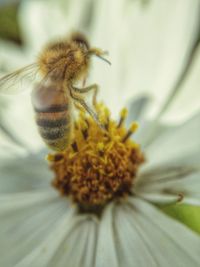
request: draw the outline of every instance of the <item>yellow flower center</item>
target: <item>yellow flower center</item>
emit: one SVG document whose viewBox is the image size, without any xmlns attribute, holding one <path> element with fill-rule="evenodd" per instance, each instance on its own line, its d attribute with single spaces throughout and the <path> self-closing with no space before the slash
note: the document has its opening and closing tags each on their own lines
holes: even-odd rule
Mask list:
<svg viewBox="0 0 200 267">
<path fill-rule="evenodd" d="M 52 183 L 54 187 L 58 189 L 63 196 L 69 196 L 73 201 L 77 203 L 80 208 L 86 210 L 91 210 L 98 207 L 102 207 L 112 200 L 126 197 L 130 194 L 139 165 L 145 161 L 139 145 L 129 138 L 137 128 L 137 124 L 133 123 L 127 131 L 123 124 L 127 114 L 126 108 L 121 111 L 119 123 L 111 119 L 109 110 L 102 104 L 98 104 L 96 108 L 99 115 L 100 120 L 105 127 L 106 131 L 102 130 L 91 117 L 89 117 L 83 110 L 79 115 L 75 123 L 74 131 L 71 145 L 63 152 L 48 156 L 51 169 L 56 173 Z"/>
</svg>

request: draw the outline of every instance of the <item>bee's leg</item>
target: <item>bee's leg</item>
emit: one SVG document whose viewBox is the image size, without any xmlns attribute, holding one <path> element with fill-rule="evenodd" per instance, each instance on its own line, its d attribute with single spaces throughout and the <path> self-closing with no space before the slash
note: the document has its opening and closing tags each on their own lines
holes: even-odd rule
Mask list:
<svg viewBox="0 0 200 267">
<path fill-rule="evenodd" d="M 76 110 L 83 111 L 84 109 L 78 102 L 74 102 L 74 106 L 78 109 Z"/>
<path fill-rule="evenodd" d="M 93 106 L 96 106 L 97 101 L 96 100 L 99 89 L 98 85 L 97 84 L 93 84 L 87 87 L 82 88 L 78 88 L 73 86 L 71 87 L 74 92 L 79 94 L 83 94 L 88 92 L 92 90 L 94 91 L 93 98 Z"/>
<path fill-rule="evenodd" d="M 74 89 L 70 88 L 70 94 L 73 100 L 79 103 L 90 115 L 96 122 L 101 129 L 105 130 L 104 124 L 103 126 L 101 123 L 97 115 L 86 103 L 83 98 L 82 98 L 76 94 L 76 96 L 73 92 L 73 90 Z M 77 90 L 76 93 L 78 93 Z"/>
</svg>

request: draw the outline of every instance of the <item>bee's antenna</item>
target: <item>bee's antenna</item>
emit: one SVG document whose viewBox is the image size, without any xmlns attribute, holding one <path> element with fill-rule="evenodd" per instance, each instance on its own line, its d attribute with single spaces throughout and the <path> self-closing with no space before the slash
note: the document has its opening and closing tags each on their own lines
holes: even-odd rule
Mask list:
<svg viewBox="0 0 200 267">
<path fill-rule="evenodd" d="M 99 55 L 96 55 L 96 56 L 106 62 L 110 65 L 111 65 L 111 62 L 105 58 Z"/>
<path fill-rule="evenodd" d="M 103 55 L 105 55 L 109 53 L 106 51 L 100 50 L 102 49 L 95 48 L 91 48 L 88 52 L 89 55 L 94 55 L 106 62 L 110 65 L 111 65 L 111 62 L 107 59 L 102 56 Z"/>
</svg>

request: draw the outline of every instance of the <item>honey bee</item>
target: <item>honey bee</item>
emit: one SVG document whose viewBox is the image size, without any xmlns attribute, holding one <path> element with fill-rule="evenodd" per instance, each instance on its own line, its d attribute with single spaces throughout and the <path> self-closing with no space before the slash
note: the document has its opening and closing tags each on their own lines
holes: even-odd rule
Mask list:
<svg viewBox="0 0 200 267">
<path fill-rule="evenodd" d="M 99 48 L 91 48 L 85 36 L 79 33 L 73 33 L 70 37 L 65 39 L 65 40 L 48 44 L 39 55 L 37 62 L 27 66 L 3 77 L 0 80 L 0 92 L 11 93 L 15 91 L 15 89 L 23 90 L 24 84 L 28 87 L 25 82 L 29 79 L 34 80 L 39 73 L 42 78 L 32 91 L 31 98 L 33 107 L 35 112 L 36 122 L 40 134 L 47 146 L 56 151 L 64 151 L 70 143 L 73 124 L 72 113 L 72 103 L 85 109 L 92 117 L 101 128 L 103 128 L 96 113 L 85 103 L 84 94 L 93 91 L 93 105 L 95 105 L 98 88 L 98 84 L 93 84 L 89 86 L 81 88 L 76 87 L 75 84 L 83 79 L 83 84 L 84 83 L 89 71 L 91 56 L 94 55 L 100 58 L 110 64 L 110 62 L 102 56 L 106 53 Z M 17 87 L 18 83 L 22 84 Z"/>
</svg>

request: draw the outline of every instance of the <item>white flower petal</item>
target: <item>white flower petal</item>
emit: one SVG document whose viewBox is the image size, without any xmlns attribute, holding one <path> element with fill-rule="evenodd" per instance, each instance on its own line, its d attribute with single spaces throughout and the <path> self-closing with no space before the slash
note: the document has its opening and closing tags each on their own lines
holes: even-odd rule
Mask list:
<svg viewBox="0 0 200 267">
<path fill-rule="evenodd" d="M 103 216 L 100 221 L 98 236 L 97 245 L 96 256 L 96 260 L 95 267 L 103 267 L 101 266 L 107 267 L 111 267 L 109 266 L 115 267 L 119 267 L 117 251 L 116 252 L 117 241 L 115 237 L 115 231 L 113 225 L 114 225 L 113 208 L 114 208 L 112 204 L 107 207 L 107 208 L 104 213 Z"/>
<path fill-rule="evenodd" d="M 97 223 L 93 216 L 87 215 L 76 215 L 76 210 L 72 207 L 70 207 L 66 198 L 62 198 L 53 190 L 30 193 L 22 193 L 0 196 L 0 215 L 1 219 L 0 224 L 0 245 L 2 248 L 0 251 L 0 265 L 9 267 L 13 266 L 20 267 L 32 266 L 45 267 L 64 266 L 67 262 L 70 266 L 77 267 L 81 266 L 90 267 L 94 267 L 94 261 L 96 245 L 97 229 Z M 10 251 L 8 254 L 8 247 Z"/>
<path fill-rule="evenodd" d="M 165 162 L 170 160 L 171 162 L 176 160 L 187 155 L 192 155 L 193 152 L 196 152 L 196 149 L 200 147 L 200 140 L 199 136 L 200 124 L 200 112 L 190 119 L 185 123 L 170 130 L 170 128 L 164 132 L 151 143 L 145 150 L 145 154 L 147 159 L 147 163 L 149 163 L 145 165 L 145 170 L 149 169 L 153 167 L 161 165 Z"/>
<path fill-rule="evenodd" d="M 2 113 L 2 118 L 5 122 L 5 126 L 13 133 L 19 141 L 20 142 L 30 150 L 33 151 L 37 151 L 44 147 L 44 143 L 38 132 L 38 130 L 35 121 L 35 114 L 32 106 L 31 99 L 31 88 L 28 88 L 27 91 L 13 96 L 9 96 L 8 105 L 7 109 L 5 109 Z"/>
<path fill-rule="evenodd" d="M 68 223 L 71 218 L 70 218 L 73 215 L 70 213 L 64 215 L 62 214 L 58 219 L 57 217 L 57 222 L 54 227 L 54 228 L 50 230 L 50 232 L 43 236 L 44 240 L 36 247 L 32 250 L 30 250 L 28 255 L 24 254 L 21 255 L 22 259 L 18 263 L 13 266 L 17 267 L 36 266 L 40 267 L 45 266 L 49 266 L 48 264 L 50 263 L 53 256 L 65 237 L 65 233 L 69 231 L 69 225 Z"/>
<path fill-rule="evenodd" d="M 144 244 L 154 259 L 157 264 L 156 266 L 168 267 L 172 266 L 181 267 L 198 267 L 200 260 L 200 237 L 185 226 L 172 219 L 165 215 L 160 211 L 151 205 L 139 199 L 134 198 L 130 198 L 131 207 L 129 206 L 125 207 L 121 206 L 121 216 L 125 215 L 124 222 L 127 218 L 127 224 L 130 224 L 130 227 L 135 228 Z M 129 242 L 141 242 L 134 240 L 133 235 L 126 235 L 127 238 L 129 238 Z M 136 258 L 143 257 L 143 251 L 141 251 Z M 122 226 L 120 230 L 126 233 L 126 228 Z M 134 250 L 130 250 L 127 254 L 132 255 L 133 251 Z M 146 264 L 142 265 L 135 265 L 138 266 L 147 266 Z M 129 265 L 134 267 L 134 257 L 133 260 L 133 265 Z M 122 233 L 121 235 L 122 239 L 123 237 Z M 126 212 L 123 210 L 126 209 Z M 137 235 L 134 236 L 137 238 Z M 127 245 L 127 249 L 129 248 Z"/>
<path fill-rule="evenodd" d="M 116 240 L 117 253 L 119 261 L 119 267 L 125 266 L 130 267 L 146 267 L 148 262 L 148 266 L 155 267 L 157 266 L 157 262 L 155 259 L 156 257 L 148 247 L 143 238 L 140 232 L 137 228 L 137 223 L 134 223 L 134 219 L 135 215 L 138 211 L 130 208 L 127 204 L 123 204 L 119 207 L 116 207 L 116 212 L 113 221 L 114 221 L 114 225 Z"/>
<path fill-rule="evenodd" d="M 200 153 L 199 149 L 200 145 L 199 133 L 200 125 L 200 114 L 198 114 L 189 120 L 183 125 L 170 128 L 168 128 L 156 137 L 154 141 L 149 146 L 145 148 L 146 163 L 141 169 L 137 180 L 133 189 L 136 194 L 150 201 L 165 203 L 181 201 L 185 203 L 198 205 L 200 202 L 200 196 L 196 190 L 200 184 L 200 170 L 199 166 L 200 162 Z"/>
<path fill-rule="evenodd" d="M 94 265 L 95 248 L 96 232 L 96 223 L 92 220 L 92 216 L 83 215 L 83 216 L 73 215 L 72 211 L 71 213 L 65 214 L 58 218 L 57 219 L 57 223 L 53 229 L 44 237 L 44 241 L 37 247 L 26 256 L 19 262 L 14 266 L 17 267 L 35 266 L 42 267 L 55 267 L 53 266 L 61 267 L 66 265 L 76 267 L 82 266 L 89 267 L 93 267 Z"/>
<path fill-rule="evenodd" d="M 150 103 L 151 98 L 146 95 L 144 95 L 137 98 L 130 102 L 128 110 L 128 115 L 127 122 L 128 124 L 134 121 L 138 121 L 140 122 L 142 120 L 146 113 L 147 108 Z"/>
<path fill-rule="evenodd" d="M 0 179 L 0 192 L 5 193 L 20 192 L 34 190 L 39 190 L 42 188 L 46 188 L 50 187 L 51 181 L 53 174 L 50 170 L 46 161 L 45 163 L 45 158 L 44 153 L 39 153 L 37 154 L 31 154 L 23 156 L 18 155 L 14 158 L 10 157 L 1 158 L 0 165 L 1 172 Z"/>
<path fill-rule="evenodd" d="M 35 248 L 39 246 L 46 236 L 50 234 L 63 214 L 67 214 L 70 210 L 67 201 L 60 198 L 53 189 L 51 192 L 49 191 L 38 192 L 34 193 L 14 194 L 7 196 L 1 196 L 0 223 L 0 244 L 1 248 L 0 253 L 0 266 L 12 267 L 26 255 Z"/>
<path fill-rule="evenodd" d="M 102 266 L 107 267 L 112 266 L 125 267 L 146 267 L 147 265 L 152 267 L 160 266 L 165 267 L 176 266 L 185 267 L 189 266 L 196 267 L 200 259 L 200 237 L 186 227 L 165 215 L 160 211 L 151 205 L 137 198 L 130 198 L 128 203 L 117 203 L 108 207 L 102 219 L 100 227 L 102 227 L 98 235 L 99 240 L 102 242 L 100 248 L 102 249 L 97 249 L 97 262 L 96 266 Z M 110 265 L 114 263 L 116 265 Z"/>
<path fill-rule="evenodd" d="M 55 190 L 54 191 L 51 187 L 50 189 L 41 190 L 36 192 L 25 192 L 21 193 L 1 194 L 0 197 L 1 201 L 0 212 L 3 213 L 7 213 L 15 211 L 16 213 L 16 209 L 19 209 L 26 208 L 28 205 L 30 209 L 31 204 L 32 206 L 36 204 L 37 206 L 38 202 L 39 202 L 43 201 L 44 203 L 50 201 L 51 201 L 58 197 L 58 195 Z"/>
<path fill-rule="evenodd" d="M 200 92 L 199 87 L 200 79 L 199 75 L 200 69 L 200 47 L 199 44 L 197 50 L 194 55 L 194 59 L 188 72 L 188 74 L 185 78 L 180 91 L 173 100 L 165 113 L 162 117 L 163 120 L 171 122 L 175 122 L 182 121 L 190 117 L 195 113 L 199 111 L 200 107 L 200 101 L 199 103 L 200 96 Z"/>
<path fill-rule="evenodd" d="M 155 125 L 155 120 L 148 120 L 144 117 L 141 117 L 138 122 L 138 128 L 136 132 L 134 133 L 133 138 L 138 144 L 140 144 L 144 152 L 146 151 L 147 144 L 146 141 L 148 142 L 149 138 L 153 125 Z M 157 122 L 156 125 L 156 129 L 155 129 L 153 138 L 150 143 L 152 142 L 161 135 L 169 130 L 173 130 L 171 129 L 174 127 L 166 125 L 159 122 Z M 131 120 L 134 121 L 134 119 Z"/>
<path fill-rule="evenodd" d="M 0 43 L 0 73 L 0 78 L 4 72 L 10 71 L 14 71 L 14 70 L 30 63 L 30 62 L 26 61 L 29 60 L 29 54 L 24 51 L 23 49 L 19 49 L 19 47 L 13 43 L 6 41 L 1 40 Z"/>
<path fill-rule="evenodd" d="M 51 267 L 56 266 L 61 267 L 66 265 L 76 267 L 82 266 L 85 267 L 94 267 L 94 261 L 96 248 L 97 228 L 97 223 L 95 219 L 94 219 L 92 215 L 77 215 L 77 217 L 73 218 L 69 222 L 68 220 L 69 227 L 68 233 L 65 234 L 65 239 L 54 256 L 51 263 L 46 266 Z M 43 265 L 40 266 L 43 267 Z"/>
<path fill-rule="evenodd" d="M 94 43 L 110 52 L 110 59 L 112 63 L 111 70 L 104 69 L 101 65 L 95 67 L 94 77 L 99 75 L 99 82 L 101 86 L 101 95 L 106 97 L 105 101 L 112 110 L 120 109 L 123 104 L 133 96 L 147 92 L 153 95 L 155 100 L 155 104 L 150 115 L 156 114 L 173 87 L 191 48 L 198 30 L 198 14 L 199 1 L 180 0 L 169 2 L 156 0 L 151 2 L 146 9 L 142 8 L 138 1 L 108 1 L 96 1 L 95 8 L 96 12 L 92 26 L 92 35 Z M 112 23 L 109 22 L 112 16 Z M 102 16 L 104 19 L 102 23 Z"/>
<path fill-rule="evenodd" d="M 21 157 L 25 155 L 23 154 L 27 154 L 27 148 L 23 147 L 16 143 L 11 140 L 11 136 L 10 138 L 7 134 L 1 132 L 1 128 L 0 131 L 0 163 L 1 163 L 0 165 L 2 165 L 2 162 L 6 162 L 6 160 L 10 160 L 11 158 L 13 159 L 16 155 L 16 157 L 21 156 Z"/>
<path fill-rule="evenodd" d="M 176 162 L 177 166 L 172 166 L 175 164 L 171 163 L 170 165 L 163 166 L 157 169 L 147 172 L 141 176 L 135 184 L 133 191 L 138 195 L 144 198 L 149 201 L 160 203 L 181 202 L 194 205 L 200 205 L 200 194 L 199 190 L 200 186 L 200 168 L 191 167 L 186 165 L 180 165 Z"/>
<path fill-rule="evenodd" d="M 20 150 L 21 147 L 21 149 L 25 149 L 26 150 L 25 144 L 23 144 L 23 142 L 17 138 L 15 134 L 13 134 L 12 129 L 11 131 L 10 127 L 7 127 L 7 123 L 4 123 L 6 122 L 1 119 L 3 118 L 0 118 L 0 131 L 1 137 L 3 134 L 3 137 L 7 140 L 5 141 L 9 141 L 9 144 L 10 142 L 13 146 L 17 146 Z"/>
</svg>

